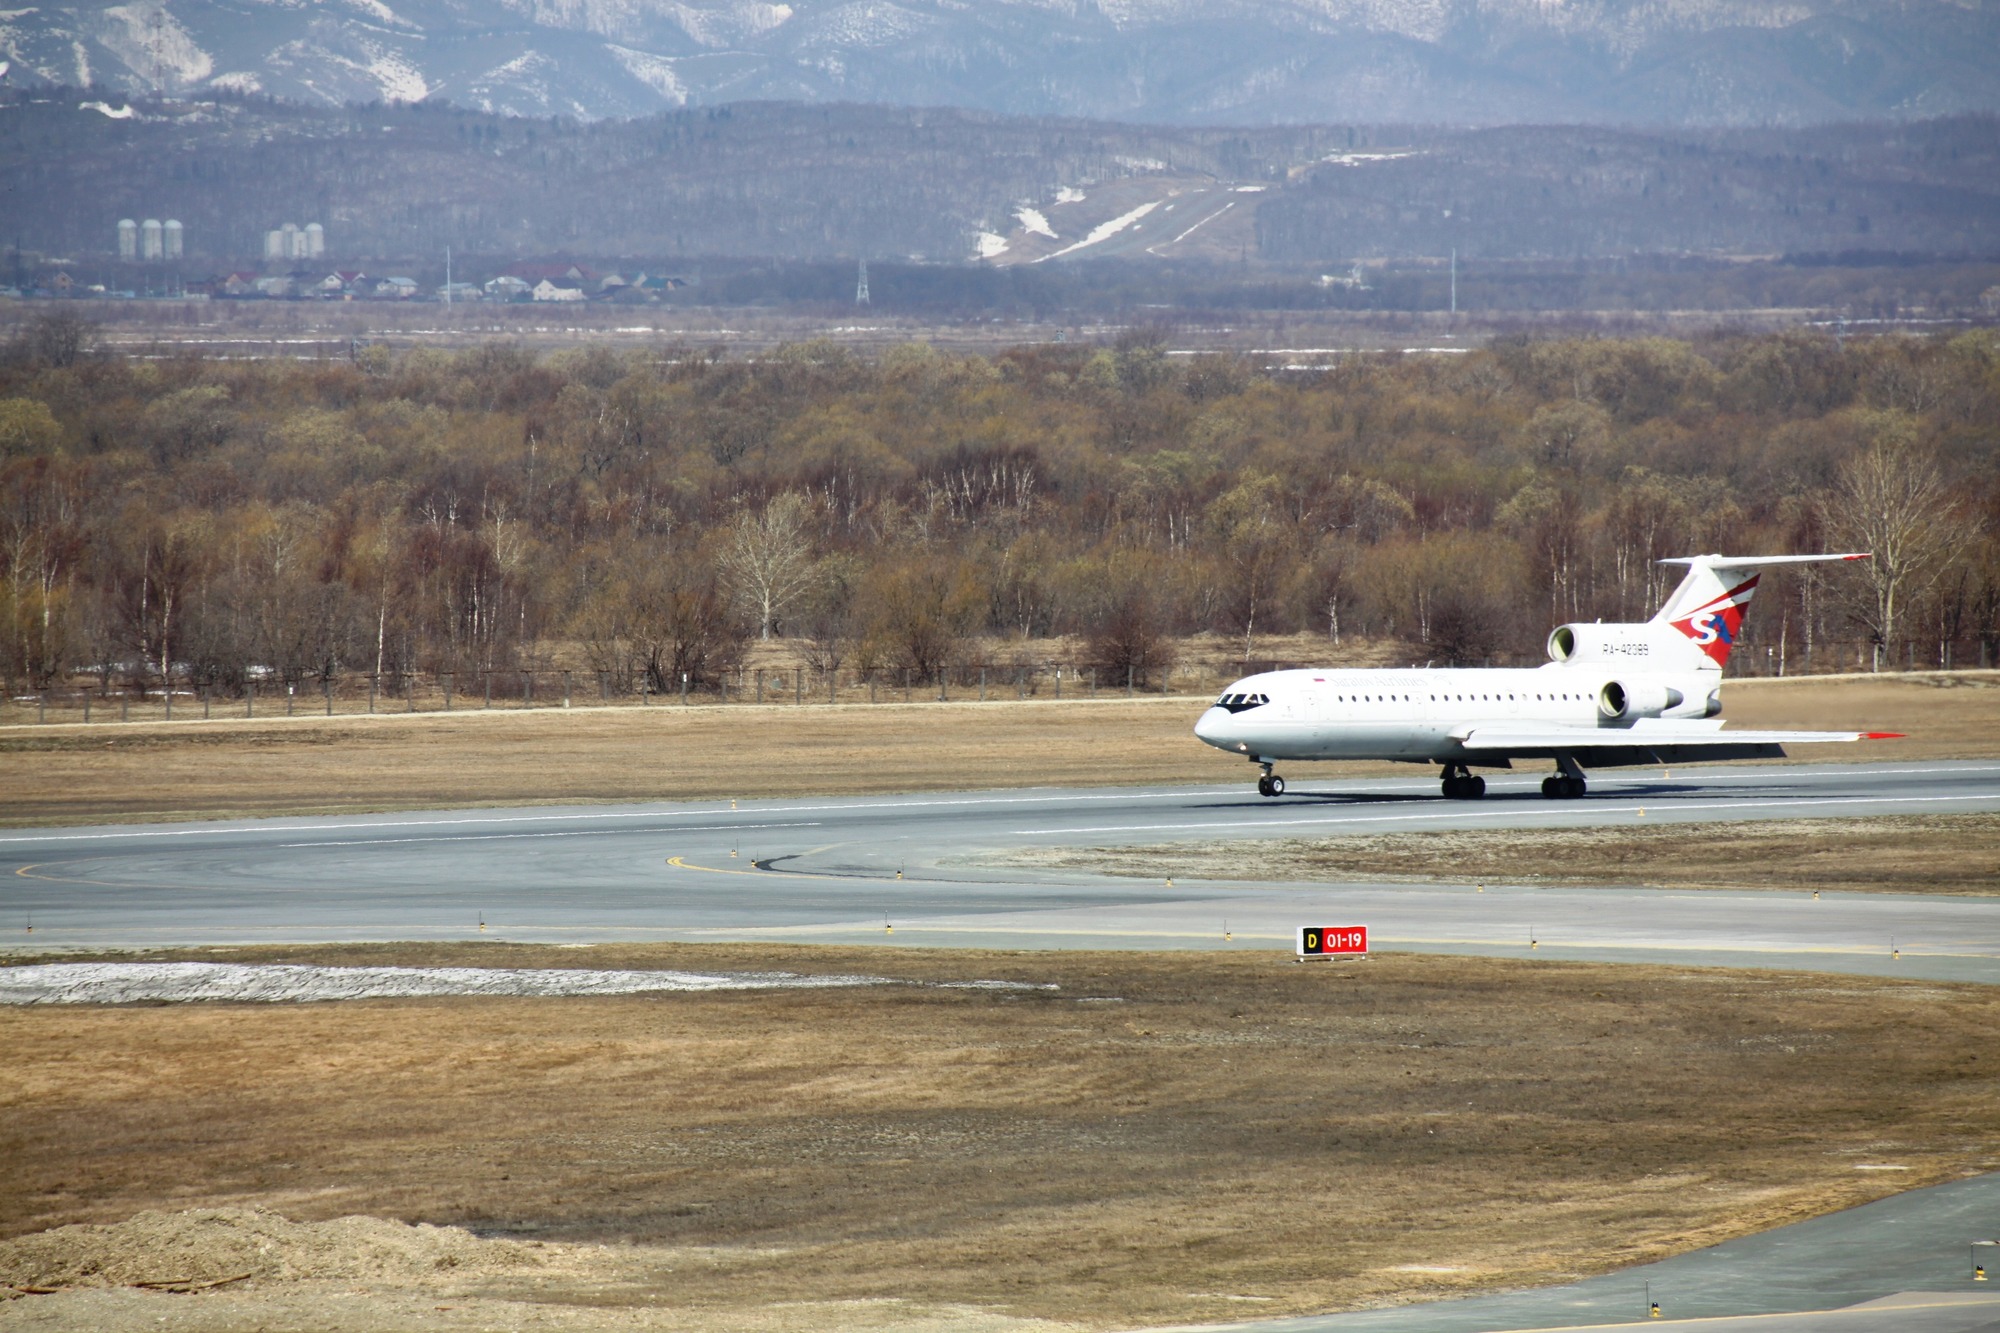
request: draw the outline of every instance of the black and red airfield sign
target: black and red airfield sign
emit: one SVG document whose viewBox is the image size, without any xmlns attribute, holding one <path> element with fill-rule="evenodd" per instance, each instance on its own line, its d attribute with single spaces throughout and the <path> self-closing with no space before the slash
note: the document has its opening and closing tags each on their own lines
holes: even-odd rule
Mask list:
<svg viewBox="0 0 2000 1333">
<path fill-rule="evenodd" d="M 1297 929 L 1297 952 L 1300 959 L 1367 956 L 1368 950 L 1368 928 L 1364 925 L 1343 926 L 1302 926 Z"/>
</svg>

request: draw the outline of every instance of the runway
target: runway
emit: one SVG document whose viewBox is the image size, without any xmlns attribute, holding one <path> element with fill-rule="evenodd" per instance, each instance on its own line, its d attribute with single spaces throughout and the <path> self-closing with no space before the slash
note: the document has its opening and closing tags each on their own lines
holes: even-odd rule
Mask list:
<svg viewBox="0 0 2000 1333">
<path fill-rule="evenodd" d="M 285 941 L 499 939 L 561 942 L 754 939 L 1011 948 L 1286 948 L 1298 924 L 1369 924 L 1378 949 L 1804 968 L 2000 982 L 2000 903 L 1899 895 L 1761 893 L 1388 884 L 1297 885 L 1160 881 L 978 867 L 981 853 L 1035 846 L 1080 846 L 1436 829 L 1625 826 L 1641 821 L 1697 827 L 1721 821 L 2000 810 L 2000 761 L 1687 769 L 1670 778 L 1655 770 L 1596 778 L 1586 800 L 1551 802 L 1538 795 L 1539 774 L 1498 778 L 1484 802 L 1444 802 L 1432 777 L 1296 780 L 1291 796 L 1265 801 L 1244 785 L 1189 788 L 1046 790 L 617 807 L 551 807 L 0 833 L 0 938 L 16 949 L 94 949 Z"/>
</svg>

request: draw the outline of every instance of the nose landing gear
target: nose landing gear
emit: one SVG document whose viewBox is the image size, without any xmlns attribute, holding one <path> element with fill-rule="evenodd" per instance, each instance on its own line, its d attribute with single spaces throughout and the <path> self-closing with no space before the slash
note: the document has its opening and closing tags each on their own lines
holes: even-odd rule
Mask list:
<svg viewBox="0 0 2000 1333">
<path fill-rule="evenodd" d="M 1273 764 L 1262 763 L 1262 773 L 1257 783 L 1257 790 L 1260 796 L 1269 798 L 1283 795 L 1286 789 L 1285 779 L 1272 773 Z"/>
<path fill-rule="evenodd" d="M 1480 799 L 1485 795 L 1486 785 L 1483 777 L 1473 776 L 1465 766 L 1453 764 L 1444 766 L 1442 778 L 1442 792 L 1447 799 L 1460 800 Z"/>
</svg>

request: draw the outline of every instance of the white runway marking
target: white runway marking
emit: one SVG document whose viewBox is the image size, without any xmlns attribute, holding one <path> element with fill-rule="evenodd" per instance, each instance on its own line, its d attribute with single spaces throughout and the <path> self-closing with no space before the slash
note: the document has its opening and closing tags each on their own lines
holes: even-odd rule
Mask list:
<svg viewBox="0 0 2000 1333">
<path fill-rule="evenodd" d="M 441 842 L 467 842 L 514 839 L 568 838 L 598 836 L 603 830 L 585 830 L 483 834 L 447 834 L 427 837 L 419 836 L 392 838 L 350 839 L 279 844 L 279 849 L 306 849 Z M 658 830 L 661 834 L 676 833 L 804 828 L 822 826 L 822 821 L 677 826 L 671 829 Z"/>
</svg>

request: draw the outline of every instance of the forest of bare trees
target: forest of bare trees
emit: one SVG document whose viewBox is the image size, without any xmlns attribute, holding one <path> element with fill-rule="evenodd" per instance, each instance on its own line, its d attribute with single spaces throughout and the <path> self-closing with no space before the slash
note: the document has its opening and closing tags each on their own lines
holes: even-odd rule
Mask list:
<svg viewBox="0 0 2000 1333">
<path fill-rule="evenodd" d="M 853 679 L 941 681 L 970 663 L 1010 660 L 1011 645 L 1066 640 L 1076 666 L 1153 683 L 1193 634 L 1253 663 L 1271 635 L 1309 635 L 1323 661 L 1359 660 L 1390 645 L 1407 661 L 1534 660 L 1552 623 L 1649 616 L 1675 573 L 1662 556 L 1870 548 L 1872 563 L 1773 579 L 1737 665 L 1782 657 L 1792 670 L 1989 663 L 2000 642 L 2000 341 L 1992 333 L 1840 340 L 1812 334 L 1670 340 L 1504 341 L 1462 356 L 1351 356 L 1304 374 L 1226 355 L 1176 355 L 1142 332 L 1109 347 L 1039 346 L 978 358 L 908 344 L 869 362 L 822 343 L 793 344 L 757 361 L 676 346 L 534 355 L 510 343 L 307 362 L 116 358 L 60 313 L 15 342 L 0 369 L 0 659 L 13 689 L 189 681 L 226 695 L 257 679 L 565 669 L 623 689 L 724 683 L 751 647 Z"/>
</svg>

